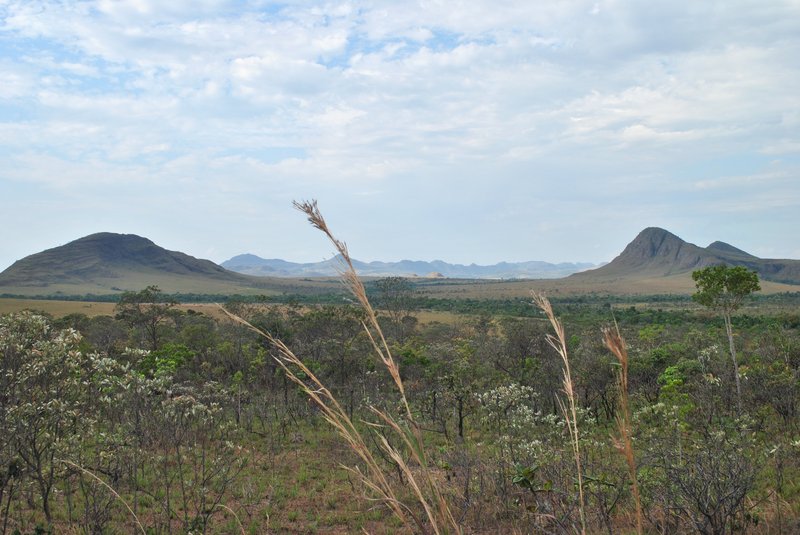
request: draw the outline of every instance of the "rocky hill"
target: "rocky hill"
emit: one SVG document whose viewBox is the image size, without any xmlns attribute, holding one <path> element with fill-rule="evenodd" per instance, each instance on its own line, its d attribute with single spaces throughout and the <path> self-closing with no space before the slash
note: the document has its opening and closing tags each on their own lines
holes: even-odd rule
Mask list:
<svg viewBox="0 0 800 535">
<path fill-rule="evenodd" d="M 762 280 L 790 284 L 800 284 L 800 261 L 785 259 L 762 259 L 724 242 L 716 241 L 704 248 L 687 242 L 675 235 L 661 228 L 651 227 L 644 230 L 611 262 L 599 268 L 572 275 L 570 278 L 587 280 L 604 280 L 637 279 L 690 275 L 692 271 L 716 264 L 740 265 L 756 271 Z"/>
</svg>

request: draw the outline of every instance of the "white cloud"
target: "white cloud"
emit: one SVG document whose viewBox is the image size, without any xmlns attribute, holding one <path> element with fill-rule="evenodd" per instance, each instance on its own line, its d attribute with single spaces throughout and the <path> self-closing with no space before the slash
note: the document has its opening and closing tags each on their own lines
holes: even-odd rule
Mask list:
<svg viewBox="0 0 800 535">
<path fill-rule="evenodd" d="M 422 1 L 409 4 L 386 0 L 329 2 L 293 1 L 277 5 L 260 1 L 159 1 L 153 0 L 64 2 L 28 0 L 0 4 L 0 77 L 0 150 L 15 165 L 0 171 L 0 184 L 28 184 L 90 196 L 113 195 L 111 184 L 194 184 L 180 195 L 199 199 L 222 188 L 233 202 L 254 203 L 254 195 L 328 194 L 339 207 L 363 198 L 378 206 L 409 204 L 434 219 L 436 202 L 420 198 L 419 190 L 447 197 L 455 210 L 486 213 L 487 233 L 509 232 L 499 222 L 524 228 L 524 208 L 504 213 L 505 197 L 550 199 L 543 212 L 559 219 L 564 210 L 579 210 L 569 217 L 590 227 L 609 212 L 593 206 L 593 196 L 646 204 L 632 225 L 663 208 L 647 195 L 658 190 L 689 220 L 685 195 L 723 191 L 735 176 L 797 176 L 790 160 L 799 152 L 800 54 L 800 7 L 796 2 L 582 1 Z M 749 199 L 771 206 L 780 198 L 791 205 L 800 186 L 790 178 L 761 183 L 768 191 L 754 198 L 746 187 L 723 199 L 730 207 Z M 420 217 L 419 228 L 437 227 L 443 234 L 459 231 Z M 582 260 L 561 242 L 561 260 Z M 771 165 L 773 156 L 788 160 Z"/>
<path fill-rule="evenodd" d="M 800 154 L 800 140 L 784 139 L 779 139 L 763 147 L 760 152 L 764 154 L 771 155 L 796 154 Z"/>
<path fill-rule="evenodd" d="M 750 175 L 732 176 L 727 176 L 704 180 L 697 181 L 694 185 L 697 190 L 729 189 L 744 186 L 763 191 L 771 189 L 776 185 L 787 185 L 794 180 L 794 175 L 785 171 L 778 171 L 774 172 L 767 172 Z"/>
</svg>

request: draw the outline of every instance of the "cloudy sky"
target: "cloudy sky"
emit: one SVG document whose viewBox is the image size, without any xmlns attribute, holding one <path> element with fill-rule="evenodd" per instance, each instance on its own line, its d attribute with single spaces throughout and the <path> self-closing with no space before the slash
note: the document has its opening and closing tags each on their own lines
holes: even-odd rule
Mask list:
<svg viewBox="0 0 800 535">
<path fill-rule="evenodd" d="M 316 198 L 331 227 L 361 260 L 439 259 L 460 263 L 534 260 L 599 262 L 612 259 L 643 227 L 660 226 L 699 246 L 720 239 L 763 257 L 800 258 L 800 4 L 797 0 L 709 1 L 452 0 L 390 1 L 59 0 L 0 1 L 0 270 L 24 256 L 100 231 L 140 234 L 167 248 L 220 262 L 243 252 L 296 261 L 318 261 L 333 251 L 291 206 L 292 200 Z"/>
</svg>

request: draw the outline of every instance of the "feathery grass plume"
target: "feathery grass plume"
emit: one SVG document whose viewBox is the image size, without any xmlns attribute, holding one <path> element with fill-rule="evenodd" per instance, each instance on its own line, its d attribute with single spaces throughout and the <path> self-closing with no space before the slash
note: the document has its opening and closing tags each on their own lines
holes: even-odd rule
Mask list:
<svg viewBox="0 0 800 535">
<path fill-rule="evenodd" d="M 620 411 L 615 418 L 619 435 L 615 440 L 616 446 L 624 456 L 627 463 L 632 485 L 632 492 L 636 509 L 637 534 L 643 533 L 642 514 L 637 475 L 637 470 L 633 451 L 628 392 L 628 356 L 627 347 L 615 321 L 615 329 L 603 328 L 604 344 L 615 356 L 620 364 L 617 377 L 620 393 L 619 401 Z"/>
<path fill-rule="evenodd" d="M 316 199 L 311 201 L 293 202 L 294 207 L 307 215 L 308 221 L 316 228 L 325 234 L 337 250 L 345 264 L 342 278 L 345 285 L 367 314 L 367 322 L 362 324 L 376 352 L 392 377 L 400 394 L 409 422 L 414 422 L 405 394 L 405 390 L 400 375 L 399 368 L 393 358 L 378 321 L 377 316 L 367 297 L 365 288 L 354 267 L 345 242 L 338 240 L 332 233 L 318 208 Z"/>
<path fill-rule="evenodd" d="M 378 444 L 401 471 L 413 493 L 415 500 L 424 512 L 424 517 L 398 498 L 387 472 L 369 448 L 363 434 L 356 427 L 336 398 L 314 374 L 283 342 L 236 316 L 225 311 L 232 319 L 245 325 L 271 342 L 279 353 L 278 363 L 293 382 L 297 384 L 320 409 L 323 417 L 347 443 L 350 448 L 364 464 L 365 469 L 342 466 L 360 479 L 363 485 L 377 496 L 376 500 L 383 503 L 408 529 L 437 534 L 451 533 L 460 534 L 461 530 L 428 464 L 421 429 L 414 418 L 407 400 L 399 368 L 392 355 L 378 321 L 376 313 L 369 302 L 363 284 L 356 273 L 345 243 L 335 238 L 321 214 L 315 201 L 294 202 L 295 207 L 306 214 L 311 224 L 325 234 L 333 244 L 344 261 L 342 280 L 365 311 L 366 318 L 362 325 L 376 353 L 389 373 L 400 395 L 405 414 L 402 422 L 374 407 L 369 408 L 382 422 L 368 424 L 377 428 L 387 428 L 400 438 L 409 456 L 409 460 L 382 435 Z M 420 471 L 412 469 L 411 462 L 420 467 Z M 303 379 L 294 370 L 302 372 Z"/>
<path fill-rule="evenodd" d="M 579 495 L 579 511 L 582 535 L 586 533 L 585 503 L 584 497 L 582 467 L 579 440 L 579 432 L 577 420 L 576 397 L 572 380 L 565 334 L 563 325 L 555 315 L 550 302 L 544 294 L 532 291 L 533 300 L 535 305 L 542 310 L 550 322 L 556 335 L 548 334 L 546 338 L 548 342 L 561 356 L 563 364 L 563 388 L 570 406 L 566 407 L 560 398 L 558 402 L 566 421 L 570 436 L 570 440 L 576 464 Z"/>
<path fill-rule="evenodd" d="M 55 459 L 56 461 L 76 469 L 92 478 L 110 491 L 114 497 L 123 503 L 132 516 L 139 529 L 143 534 L 147 533 L 134 512 L 127 502 L 107 483 L 95 474 L 83 467 L 71 461 Z"/>
</svg>

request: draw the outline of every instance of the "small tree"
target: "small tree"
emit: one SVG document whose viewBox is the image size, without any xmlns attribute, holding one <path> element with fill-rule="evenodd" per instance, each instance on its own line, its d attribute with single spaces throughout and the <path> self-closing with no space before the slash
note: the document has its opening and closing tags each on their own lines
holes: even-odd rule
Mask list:
<svg viewBox="0 0 800 535">
<path fill-rule="evenodd" d="M 703 305 L 718 311 L 722 314 L 729 343 L 729 348 L 733 364 L 737 398 L 738 410 L 741 414 L 741 389 L 736 352 L 732 331 L 731 316 L 741 305 L 743 301 L 749 294 L 761 290 L 757 273 L 741 266 L 730 267 L 725 265 L 716 265 L 692 272 L 692 276 L 698 290 L 693 296 L 694 300 Z"/>
<path fill-rule="evenodd" d="M 377 290 L 377 305 L 388 317 L 395 332 L 399 339 L 404 340 L 409 331 L 414 328 L 415 320 L 412 315 L 414 286 L 408 279 L 397 276 L 393 276 L 378 280 L 374 283 Z"/>
<path fill-rule="evenodd" d="M 174 300 L 165 298 L 158 286 L 149 286 L 143 290 L 136 292 L 128 291 L 123 293 L 115 308 L 116 319 L 124 321 L 132 327 L 140 328 L 144 330 L 150 346 L 149 349 L 154 351 L 159 349 L 159 327 L 163 320 L 171 316 L 172 310 L 177 304 Z"/>
</svg>

